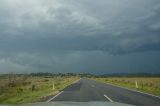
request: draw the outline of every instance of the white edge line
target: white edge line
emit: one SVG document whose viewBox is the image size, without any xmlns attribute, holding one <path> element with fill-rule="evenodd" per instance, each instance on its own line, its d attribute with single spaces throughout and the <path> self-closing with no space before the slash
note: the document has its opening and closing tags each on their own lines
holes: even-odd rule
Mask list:
<svg viewBox="0 0 160 106">
<path fill-rule="evenodd" d="M 56 95 L 45 102 L 49 102 L 58 96 L 62 93 L 64 92 L 62 91 L 60 92 Z"/>
<path fill-rule="evenodd" d="M 108 101 L 113 102 L 113 100 L 106 95 L 104 93 L 104 97 L 108 99 L 106 100 L 110 100 Z"/>
<path fill-rule="evenodd" d="M 120 87 L 122 86 L 114 85 L 109 83 L 105 83 L 107 84 L 121 88 L 135 92 L 136 92 L 147 95 L 158 98 L 160 99 L 160 97 L 158 96 L 147 93 L 136 90 L 131 89 L 124 87 Z"/>
<path fill-rule="evenodd" d="M 49 102 L 58 96 L 62 93 L 64 92 L 62 91 L 60 92 L 56 95 L 45 102 Z M 74 82 L 73 83 L 73 84 L 76 83 L 81 80 L 81 78 L 79 79 Z"/>
<path fill-rule="evenodd" d="M 81 80 L 81 78 L 77 80 L 72 83 L 73 84 L 74 84 Z"/>
</svg>

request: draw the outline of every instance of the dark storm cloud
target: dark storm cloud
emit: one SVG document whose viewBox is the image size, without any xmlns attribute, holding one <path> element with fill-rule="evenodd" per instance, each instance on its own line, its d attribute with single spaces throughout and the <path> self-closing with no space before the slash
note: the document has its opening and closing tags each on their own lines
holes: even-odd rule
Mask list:
<svg viewBox="0 0 160 106">
<path fill-rule="evenodd" d="M 69 0 L 71 1 L 63 0 L 0 0 L 0 62 L 1 70 L 6 70 L 10 71 L 15 70 L 50 70 L 48 71 L 57 70 L 67 71 L 80 70 L 93 70 L 94 72 L 100 68 L 104 73 L 104 70 L 117 70 L 114 66 L 110 64 L 106 57 L 112 57 L 111 61 L 116 67 L 123 68 L 120 70 L 127 70 L 134 69 L 138 71 L 151 70 L 159 70 L 160 67 L 153 68 L 154 64 L 158 64 L 156 60 L 146 63 L 144 58 L 150 57 L 155 59 L 156 57 L 159 58 L 160 42 L 160 1 L 158 0 L 109 0 L 103 0 L 99 1 L 95 0 Z M 144 65 L 141 62 L 141 66 L 133 67 L 138 62 L 135 58 L 141 55 L 144 61 Z M 126 67 L 128 59 L 133 59 L 133 62 L 130 62 L 130 69 Z M 106 63 L 112 66 L 109 69 L 106 65 Z M 142 66 L 148 65 L 148 69 Z M 121 60 L 125 60 L 122 65 Z M 117 57 L 119 62 L 116 62 Z M 148 54 L 143 56 L 141 54 Z M 93 68 L 93 64 L 96 64 Z M 123 58 L 119 57 L 123 56 Z"/>
</svg>

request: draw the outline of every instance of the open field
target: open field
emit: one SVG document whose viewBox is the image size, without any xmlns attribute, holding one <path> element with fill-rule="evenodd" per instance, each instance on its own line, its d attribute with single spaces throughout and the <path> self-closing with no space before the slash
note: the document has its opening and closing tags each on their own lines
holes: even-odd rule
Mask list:
<svg viewBox="0 0 160 106">
<path fill-rule="evenodd" d="M 132 77 L 134 78 L 130 77 L 132 78 L 128 77 L 109 77 L 107 78 L 90 78 L 92 79 L 100 82 L 113 84 L 116 85 L 132 89 L 141 91 L 152 94 L 160 96 L 160 78 L 148 77 Z M 136 87 L 136 83 L 137 81 L 137 85 Z"/>
<path fill-rule="evenodd" d="M 12 104 L 23 103 L 27 103 L 39 101 L 46 97 L 50 95 L 54 95 L 65 88 L 66 87 L 71 84 L 76 80 L 80 78 L 78 77 L 58 77 L 45 77 L 27 76 L 17 76 L 13 75 L 11 76 L 6 76 L 0 77 L 0 104 Z M 53 84 L 54 82 L 54 86 L 53 88 Z"/>
</svg>

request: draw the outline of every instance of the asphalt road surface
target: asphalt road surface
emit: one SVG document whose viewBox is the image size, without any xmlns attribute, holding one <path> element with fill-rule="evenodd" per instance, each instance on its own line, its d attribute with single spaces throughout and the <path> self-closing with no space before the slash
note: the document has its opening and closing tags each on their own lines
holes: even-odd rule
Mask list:
<svg viewBox="0 0 160 106">
<path fill-rule="evenodd" d="M 98 82 L 84 78 L 81 79 L 75 83 L 64 89 L 65 90 L 59 93 L 59 94 L 54 97 L 53 97 L 48 101 L 66 101 L 81 102 L 96 101 L 100 101 L 117 102 L 124 103 L 141 106 L 160 106 L 160 98 L 148 95 L 130 90 L 125 89 L 115 86 L 108 84 L 106 84 Z"/>
</svg>

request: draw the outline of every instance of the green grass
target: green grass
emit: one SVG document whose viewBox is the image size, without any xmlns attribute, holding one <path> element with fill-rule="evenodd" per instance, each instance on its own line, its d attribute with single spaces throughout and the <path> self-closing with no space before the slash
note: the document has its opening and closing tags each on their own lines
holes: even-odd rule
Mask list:
<svg viewBox="0 0 160 106">
<path fill-rule="evenodd" d="M 140 78 L 140 77 L 135 78 L 121 77 L 123 78 L 119 77 L 120 78 L 116 77 L 112 77 L 108 78 L 90 78 L 93 80 L 100 81 L 98 82 L 108 83 L 119 86 L 128 88 L 144 92 L 159 96 L 160 96 L 160 78 L 152 78 L 148 77 L 150 78 L 144 77 Z M 138 88 L 136 88 L 135 82 L 136 80 L 138 84 Z"/>
<path fill-rule="evenodd" d="M 71 84 L 76 80 L 79 78 L 77 77 L 69 77 L 71 78 L 65 77 L 48 78 L 42 77 L 30 77 L 26 80 L 24 81 L 16 84 L 15 86 L 11 87 L 7 85 L 3 84 L 4 85 L 5 85 L 2 90 L 2 87 L 0 90 L 0 104 L 12 104 L 27 103 L 36 102 L 40 100 L 42 98 L 46 96 L 53 95 L 58 92 L 62 90 L 66 87 Z M 31 86 L 34 85 L 35 85 L 35 90 L 33 91 L 31 90 Z M 54 90 L 52 89 L 53 85 L 53 81 L 54 82 L 55 88 Z M 3 82 L 2 79 L 0 79 L 2 83 Z M 8 81 L 4 82 L 6 83 Z M 7 79 L 3 79 L 5 80 Z"/>
</svg>

